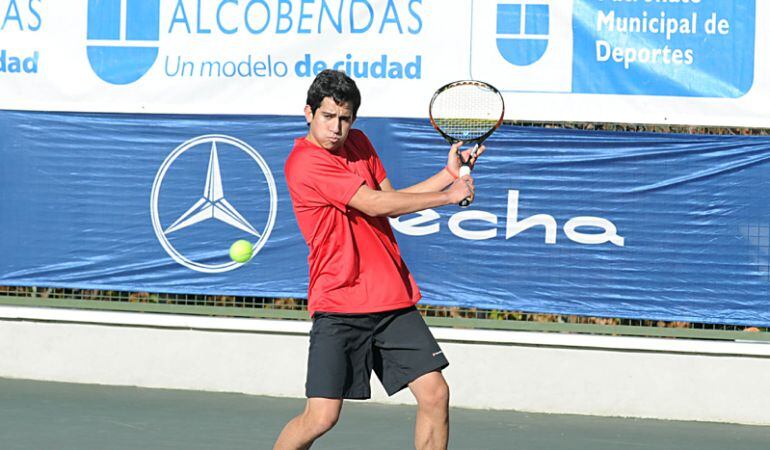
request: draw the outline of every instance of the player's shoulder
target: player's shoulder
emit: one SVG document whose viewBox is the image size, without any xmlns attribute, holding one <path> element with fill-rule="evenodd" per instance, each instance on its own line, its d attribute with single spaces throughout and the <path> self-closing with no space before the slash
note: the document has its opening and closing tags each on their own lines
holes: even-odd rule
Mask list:
<svg viewBox="0 0 770 450">
<path fill-rule="evenodd" d="M 295 142 L 294 146 L 290 152 L 284 164 L 285 172 L 289 173 L 295 168 L 297 168 L 306 164 L 315 157 L 315 152 L 312 151 L 312 147 L 307 143 L 305 138 L 297 138 Z"/>
<path fill-rule="evenodd" d="M 338 166 L 339 162 L 335 161 L 331 153 L 311 143 L 305 138 L 300 138 L 295 141 L 295 145 L 286 160 L 284 166 L 284 172 L 287 178 L 295 181 L 309 178 L 313 174 L 323 170 Z"/>
<path fill-rule="evenodd" d="M 310 143 L 305 137 L 295 139 L 294 147 L 292 149 L 287 158 L 286 165 L 290 164 L 299 163 L 306 160 L 315 158 L 319 156 L 323 156 L 322 152 L 318 152 L 316 147 Z"/>
<path fill-rule="evenodd" d="M 363 143 L 371 145 L 368 137 L 362 130 L 355 128 L 351 128 L 348 135 L 347 139 L 355 143 Z"/>
<path fill-rule="evenodd" d="M 368 157 L 369 156 L 376 153 L 373 145 L 367 135 L 362 130 L 356 129 L 351 129 L 346 140 L 346 146 L 354 151 L 360 156 Z"/>
</svg>

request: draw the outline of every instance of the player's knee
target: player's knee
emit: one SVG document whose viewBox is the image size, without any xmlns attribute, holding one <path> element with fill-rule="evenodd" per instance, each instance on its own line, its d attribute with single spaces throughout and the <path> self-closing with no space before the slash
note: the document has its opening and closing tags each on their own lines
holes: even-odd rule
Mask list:
<svg viewBox="0 0 770 450">
<path fill-rule="evenodd" d="M 425 389 L 417 400 L 421 407 L 431 409 L 445 409 L 448 407 L 450 394 L 449 387 L 443 378 L 439 378 L 426 389 Z"/>
<path fill-rule="evenodd" d="M 328 409 L 329 410 L 316 411 L 306 414 L 305 424 L 315 435 L 319 436 L 325 433 L 335 426 L 339 418 L 339 411 Z"/>
</svg>

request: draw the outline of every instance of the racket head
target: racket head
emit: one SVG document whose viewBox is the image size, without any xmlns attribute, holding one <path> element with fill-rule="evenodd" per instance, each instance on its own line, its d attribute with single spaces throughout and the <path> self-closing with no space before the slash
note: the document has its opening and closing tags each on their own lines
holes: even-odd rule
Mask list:
<svg viewBox="0 0 770 450">
<path fill-rule="evenodd" d="M 467 144 L 480 144 L 494 132 L 502 124 L 505 110 L 504 101 L 500 92 L 493 86 L 485 82 L 473 80 L 461 80 L 444 85 L 435 92 L 430 102 L 429 109 L 429 115 L 431 123 L 434 127 L 446 140 L 452 144 L 461 141 Z"/>
</svg>

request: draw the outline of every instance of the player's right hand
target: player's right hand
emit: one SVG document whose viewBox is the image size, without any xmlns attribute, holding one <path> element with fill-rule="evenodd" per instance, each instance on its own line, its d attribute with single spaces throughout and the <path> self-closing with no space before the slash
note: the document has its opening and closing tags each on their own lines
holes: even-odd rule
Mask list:
<svg viewBox="0 0 770 450">
<path fill-rule="evenodd" d="M 457 179 L 451 184 L 447 190 L 449 197 L 449 204 L 457 204 L 467 198 L 473 199 L 475 189 L 473 183 L 473 179 L 470 175 L 466 175 Z"/>
</svg>

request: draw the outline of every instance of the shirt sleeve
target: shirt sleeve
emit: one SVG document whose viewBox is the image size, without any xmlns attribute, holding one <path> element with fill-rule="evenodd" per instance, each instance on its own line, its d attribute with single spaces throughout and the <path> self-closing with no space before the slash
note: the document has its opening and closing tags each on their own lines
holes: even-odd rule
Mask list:
<svg viewBox="0 0 770 450">
<path fill-rule="evenodd" d="M 287 163 L 285 171 L 288 185 L 296 201 L 307 207 L 313 207 L 331 205 L 340 210 L 345 211 L 350 200 L 365 181 L 363 177 L 351 172 L 340 162 L 328 157 L 320 152 L 306 151 L 294 155 Z"/>
<path fill-rule="evenodd" d="M 386 171 L 379 157 L 374 149 L 372 149 L 373 160 L 372 164 L 374 165 L 372 169 L 375 175 L 376 181 L 377 179 L 378 184 L 382 183 L 387 177 Z"/>
<path fill-rule="evenodd" d="M 352 130 L 351 133 L 355 132 L 354 138 L 358 146 L 363 148 L 363 150 L 366 154 L 369 161 L 369 169 L 373 175 L 378 184 L 382 183 L 387 178 L 387 174 L 381 160 L 369 138 L 362 132 L 358 130 Z"/>
</svg>

